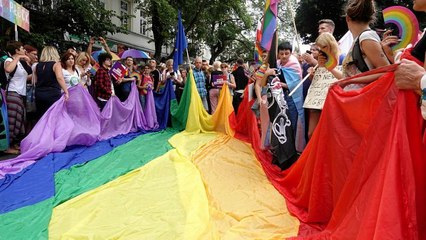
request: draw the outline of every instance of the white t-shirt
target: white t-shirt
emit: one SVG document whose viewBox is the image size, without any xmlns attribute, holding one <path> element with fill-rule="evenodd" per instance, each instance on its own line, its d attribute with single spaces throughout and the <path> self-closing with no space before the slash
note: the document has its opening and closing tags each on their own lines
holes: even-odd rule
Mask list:
<svg viewBox="0 0 426 240">
<path fill-rule="evenodd" d="M 362 35 L 359 36 L 360 42 L 360 47 L 362 51 L 363 52 L 364 52 L 362 48 L 362 47 L 361 43 L 365 40 L 372 40 L 377 42 L 380 43 L 381 41 L 379 36 L 375 31 L 371 30 L 370 31 L 366 31 L 360 34 Z M 369 69 L 369 70 L 374 69 L 374 67 L 371 63 L 364 54 L 363 58 Z"/>
<path fill-rule="evenodd" d="M 26 96 L 26 85 L 28 74 L 25 70 L 21 63 L 18 61 L 16 70 L 12 78 L 9 83 L 8 87 L 8 91 L 15 92 L 22 96 Z M 11 58 L 7 58 L 4 63 L 8 62 L 12 62 L 14 60 Z M 6 73 L 6 76 L 9 77 L 9 73 Z"/>
<path fill-rule="evenodd" d="M 75 86 L 79 83 L 80 79 L 78 72 L 76 70 L 71 73 L 67 70 L 62 68 L 62 72 L 64 77 L 65 83 L 68 89 L 69 88 Z"/>
<path fill-rule="evenodd" d="M 357 38 L 356 38 L 350 50 L 343 61 L 343 74 L 344 78 L 353 76 L 360 73 L 362 72 L 357 68 L 355 64 L 353 64 L 352 52 L 356 41 L 357 41 Z M 362 32 L 360 36 L 359 37 L 360 47 L 362 51 L 361 42 L 367 40 L 372 40 L 377 42 L 380 43 L 380 38 L 376 32 L 372 30 L 368 31 Z M 348 90 L 352 90 L 361 88 L 366 85 L 364 84 L 349 84 L 343 89 Z M 374 67 L 371 63 L 367 58 L 365 54 L 363 54 L 363 58 L 369 70 L 374 69 Z"/>
</svg>

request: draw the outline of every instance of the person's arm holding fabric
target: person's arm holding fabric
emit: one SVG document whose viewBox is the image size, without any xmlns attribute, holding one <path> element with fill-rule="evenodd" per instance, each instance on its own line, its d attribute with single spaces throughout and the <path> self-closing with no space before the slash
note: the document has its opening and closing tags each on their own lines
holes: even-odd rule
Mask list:
<svg viewBox="0 0 426 240">
<path fill-rule="evenodd" d="M 126 82 L 135 81 L 138 79 L 135 77 L 123 77 L 120 82 L 121 83 L 122 82 Z"/>
<path fill-rule="evenodd" d="M 64 77 L 62 71 L 62 67 L 60 62 L 56 62 L 53 67 L 53 70 L 55 74 L 57 80 L 60 86 L 64 92 L 65 100 L 68 100 L 69 98 L 69 93 L 67 87 L 65 83 Z"/>
<path fill-rule="evenodd" d="M 184 86 L 181 74 L 179 70 L 177 70 L 171 77 L 172 81 L 178 86 Z"/>
<path fill-rule="evenodd" d="M 395 72 L 395 82 L 396 86 L 400 89 L 407 90 L 414 90 L 417 94 L 421 95 L 421 107 L 423 118 L 426 119 L 426 73 L 425 68 L 412 61 L 405 59 L 403 59 Z"/>
</svg>

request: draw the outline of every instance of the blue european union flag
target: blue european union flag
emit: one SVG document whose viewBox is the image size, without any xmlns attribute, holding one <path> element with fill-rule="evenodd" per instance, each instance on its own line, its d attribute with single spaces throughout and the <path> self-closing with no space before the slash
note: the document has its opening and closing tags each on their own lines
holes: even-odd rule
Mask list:
<svg viewBox="0 0 426 240">
<path fill-rule="evenodd" d="M 174 53 L 173 62 L 173 67 L 174 71 L 178 71 L 178 66 L 183 63 L 183 53 L 184 51 L 187 47 L 187 40 L 185 34 L 184 28 L 182 22 L 180 9 L 178 12 L 178 25 L 175 43 Z"/>
</svg>

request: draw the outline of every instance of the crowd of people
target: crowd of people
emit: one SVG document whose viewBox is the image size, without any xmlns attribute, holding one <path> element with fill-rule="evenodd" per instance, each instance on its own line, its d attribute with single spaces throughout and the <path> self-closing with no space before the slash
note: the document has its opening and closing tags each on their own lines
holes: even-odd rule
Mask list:
<svg viewBox="0 0 426 240">
<path fill-rule="evenodd" d="M 198 57 L 193 61 L 194 65 L 181 65 L 177 72 L 173 68 L 173 59 L 168 59 L 162 64 L 153 59 L 136 59 L 130 56 L 125 57 L 119 60 L 126 68 L 125 75 L 116 78 L 110 71 L 113 64 L 113 55 L 121 55 L 124 48 L 117 49 L 117 53 L 112 52 L 103 38 L 91 38 L 86 51 L 78 51 L 72 46 L 61 54 L 56 46 L 44 46 L 40 55 L 37 49 L 29 45 L 24 45 L 19 41 L 10 41 L 4 51 L 4 70 L 6 81 L 2 83 L 4 102 L 3 109 L 8 109 L 2 114 L 5 131 L 2 147 L 5 154 L 19 154 L 20 148 L 20 141 L 30 132 L 32 128 L 54 103 L 63 96 L 66 101 L 70 97 L 68 89 L 78 85 L 85 88 L 92 96 L 101 112 L 108 100 L 115 94 L 123 103 L 130 94 L 132 83 L 136 84 L 142 109 L 145 109 L 146 94 L 162 93 L 167 82 L 171 82 L 178 102 L 180 101 L 190 67 L 192 66 L 197 87 L 206 109 L 209 113 L 213 113 L 216 108 L 220 89 L 224 86 L 229 87 L 234 98 L 234 106 L 236 110 L 243 97 L 243 92 L 249 81 L 249 75 L 243 59 L 237 59 L 232 71 L 229 64 L 215 61 L 211 67 L 207 61 Z M 96 40 L 101 41 L 104 51 L 97 55 L 91 53 Z"/>
<path fill-rule="evenodd" d="M 329 75 L 346 90 L 359 89 L 378 78 L 380 74 L 371 75 L 342 82 L 336 80 L 348 78 L 367 71 L 394 63 L 394 55 L 391 46 L 400 40 L 389 31 L 379 33 L 369 27 L 375 19 L 375 8 L 371 0 L 349 2 L 345 10 L 347 26 L 355 41 L 347 52 L 342 50 L 333 35 L 335 26 L 333 20 L 325 19 L 318 22 L 318 38 L 306 53 L 300 54 L 293 52 L 293 46 L 288 42 L 282 42 L 278 47 L 276 67 L 270 67 L 269 51 L 263 50 L 261 64 L 254 63 L 247 65 L 242 58 L 231 64 L 214 61 L 211 67 L 208 62 L 200 57 L 195 58 L 192 65 L 181 65 L 177 72 L 173 68 L 173 58 L 158 64 L 155 59 L 143 60 L 138 63 L 131 56 L 121 60 L 127 71 L 124 77 L 114 78 L 109 71 L 113 63 L 113 54 L 103 38 L 91 38 L 86 51 L 77 52 L 75 48 L 69 48 L 61 56 L 56 48 L 50 45 L 43 48 L 39 58 L 37 48 L 17 42 L 10 42 L 6 48 L 7 56 L 4 61 L 4 70 L 8 80 L 4 87 L 7 108 L 8 132 L 8 148 L 3 150 L 7 153 L 19 153 L 19 142 L 31 130 L 31 126 L 63 95 L 65 99 L 69 98 L 68 88 L 80 85 L 86 88 L 91 94 L 101 110 L 112 95 L 116 95 L 121 101 L 125 101 L 129 95 L 133 81 L 136 85 L 139 92 L 141 107 L 145 108 L 145 96 L 154 92 L 161 92 L 168 81 L 172 82 L 177 100 L 180 101 L 186 81 L 190 66 L 192 66 L 196 87 L 207 112 L 213 114 L 217 107 L 220 90 L 224 87 L 229 87 L 233 100 L 233 106 L 236 114 L 243 98 L 246 87 L 253 82 L 253 87 L 250 93 L 256 100 L 252 108 L 258 117 L 262 139 L 262 149 L 272 149 L 277 163 L 284 169 L 291 165 L 305 148 L 306 144 L 312 136 L 320 118 L 322 106 L 314 108 L 304 105 L 305 100 L 312 94 L 309 90 L 311 84 L 316 85 L 315 75 L 318 69 L 324 68 L 329 56 L 338 60 L 338 66 L 327 70 Z M 423 73 L 419 66 L 403 59 L 397 71 L 397 86 L 403 89 L 414 89 L 421 94 L 420 79 L 413 73 Z M 95 59 L 92 55 L 93 46 L 96 40 L 100 41 L 105 51 Z M 421 62 L 424 58 L 423 37 L 419 44 L 414 48 L 413 55 L 419 53 Z M 275 135 L 279 140 L 281 135 L 292 140 L 278 141 L 278 146 L 284 144 L 289 148 L 281 149 L 272 143 Z M 274 125 L 280 116 L 285 116 L 281 131 L 274 130 Z M 299 88 L 295 86 L 305 77 L 309 79 Z M 124 45 L 117 48 L 117 54 L 122 53 Z M 272 107 L 272 101 L 282 105 Z M 285 158 L 278 157 L 284 151 Z M 291 131 L 286 133 L 287 126 Z M 270 91 L 280 89 L 281 92 Z M 92 71 L 96 65 L 96 72 Z M 291 91 L 295 92 L 290 96 Z"/>
<path fill-rule="evenodd" d="M 376 10 L 373 1 L 365 0 L 361 1 L 349 1 L 345 9 L 345 17 L 348 28 L 353 37 L 353 42 L 348 50 L 341 49 L 333 34 L 335 26 L 333 21 L 329 19 L 323 19 L 318 22 L 318 37 L 306 53 L 300 54 L 292 52 L 292 45 L 288 42 L 283 42 L 278 47 L 278 58 L 276 66 L 269 66 L 275 64 L 270 61 L 269 52 L 264 48 L 262 55 L 263 63 L 256 73 L 255 95 L 257 99 L 253 107 L 260 120 L 261 138 L 261 147 L 272 151 L 274 159 L 279 166 L 284 169 L 288 167 L 297 159 L 297 155 L 303 151 L 305 144 L 312 136 L 320 118 L 323 103 L 313 107 L 305 102 L 309 97 L 318 98 L 318 92 L 309 91 L 311 85 L 321 84 L 330 87 L 334 82 L 327 83 L 315 78 L 318 72 L 324 78 L 331 78 L 346 91 L 360 89 L 379 78 L 383 73 L 373 74 L 362 77 L 356 77 L 349 81 L 339 81 L 339 80 L 351 78 L 361 73 L 392 64 L 396 62 L 400 63 L 396 73 L 396 85 L 402 89 L 415 89 L 420 95 L 424 96 L 421 91 L 424 87 L 420 85 L 424 71 L 423 67 L 406 59 L 400 60 L 401 54 L 393 52 L 392 46 L 399 42 L 399 37 L 392 35 L 392 30 L 378 31 L 370 28 L 376 17 Z M 282 122 L 287 124 L 281 124 L 281 129 L 290 128 L 291 131 L 278 133 L 274 124 L 280 116 L 273 106 L 274 102 L 284 102 L 281 115 L 285 117 Z M 413 49 L 413 56 L 418 55 L 419 62 L 424 62 L 424 36 Z M 296 72 L 296 82 L 300 82 L 303 78 L 308 78 L 300 89 L 296 89 L 292 77 L 288 73 L 290 69 Z M 329 58 L 334 58 L 338 62 L 337 66 L 330 68 L 326 65 Z M 282 141 L 278 144 L 272 144 L 274 137 L 279 139 L 285 136 L 293 142 Z M 422 10 L 421 3 L 415 3 L 415 10 Z M 324 91 L 320 97 L 324 101 L 328 91 Z M 286 145 L 285 151 L 280 149 L 279 145 Z M 276 94 L 277 89 L 282 89 L 281 94 Z M 304 125 L 304 132 L 300 128 L 300 124 Z M 302 95 L 298 96 L 297 91 L 302 91 Z M 290 91 L 295 91 L 290 99 Z M 424 115 L 424 100 L 422 107 Z"/>
</svg>

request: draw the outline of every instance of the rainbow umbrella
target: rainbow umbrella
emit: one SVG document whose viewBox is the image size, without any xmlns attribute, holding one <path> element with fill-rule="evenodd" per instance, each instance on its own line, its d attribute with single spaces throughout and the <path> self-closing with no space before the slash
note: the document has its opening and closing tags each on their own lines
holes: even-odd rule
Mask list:
<svg viewBox="0 0 426 240">
<path fill-rule="evenodd" d="M 100 50 L 92 52 L 92 56 L 97 62 L 98 60 L 98 58 L 100 54 L 106 52 L 105 50 Z M 116 54 L 112 52 L 111 53 L 113 62 L 114 61 L 120 60 L 120 57 Z"/>
<path fill-rule="evenodd" d="M 142 50 L 130 49 L 125 51 L 121 54 L 121 59 L 124 59 L 128 57 L 137 58 L 143 58 L 148 59 L 150 58 L 148 54 Z"/>
</svg>

